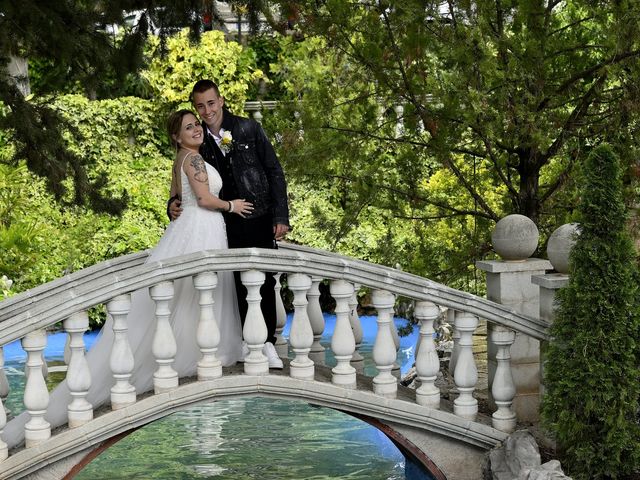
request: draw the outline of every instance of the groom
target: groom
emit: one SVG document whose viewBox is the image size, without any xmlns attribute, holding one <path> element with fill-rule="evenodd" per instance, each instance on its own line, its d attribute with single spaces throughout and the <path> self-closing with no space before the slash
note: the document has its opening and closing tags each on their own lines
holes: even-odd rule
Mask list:
<svg viewBox="0 0 640 480">
<path fill-rule="evenodd" d="M 217 85 L 212 80 L 199 80 L 193 87 L 190 98 L 203 123 L 205 137 L 200 152 L 205 161 L 217 169 L 223 179 L 223 187 L 220 193 L 220 199 L 244 198 L 255 206 L 253 212 L 245 217 L 225 213 L 229 248 L 278 248 L 275 241 L 282 239 L 289 229 L 288 209 L 286 183 L 283 171 L 272 146 L 260 125 L 253 120 L 234 115 L 226 109 Z M 276 310 L 275 281 L 273 273 L 266 273 L 265 282 L 261 288 L 261 308 L 267 328 L 268 336 L 263 350 L 269 361 L 269 368 L 283 368 L 283 364 L 275 349 Z M 240 272 L 234 272 L 239 309 L 243 325 L 247 312 L 246 289 L 240 280 Z M 169 216 L 173 221 L 181 212 L 180 199 L 172 198 L 169 202 Z"/>
</svg>

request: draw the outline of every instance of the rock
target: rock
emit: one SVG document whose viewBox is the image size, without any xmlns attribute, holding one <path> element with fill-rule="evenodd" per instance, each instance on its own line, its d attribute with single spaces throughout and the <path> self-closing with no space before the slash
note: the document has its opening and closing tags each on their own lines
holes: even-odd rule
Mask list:
<svg viewBox="0 0 640 480">
<path fill-rule="evenodd" d="M 505 442 L 488 453 L 488 460 L 485 465 L 485 470 L 484 474 L 486 479 L 495 480 L 542 480 L 571 479 L 565 476 L 558 461 L 553 460 L 542 465 L 538 446 L 533 436 L 527 430 L 519 430 L 510 435 Z"/>
</svg>

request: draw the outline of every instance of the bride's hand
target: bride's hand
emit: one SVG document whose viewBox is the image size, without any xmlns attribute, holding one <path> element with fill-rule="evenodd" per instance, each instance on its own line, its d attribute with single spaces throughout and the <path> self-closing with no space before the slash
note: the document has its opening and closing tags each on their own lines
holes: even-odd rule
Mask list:
<svg viewBox="0 0 640 480">
<path fill-rule="evenodd" d="M 236 199 L 229 202 L 232 206 L 230 212 L 235 213 L 244 218 L 252 213 L 254 209 L 253 204 L 243 199 Z"/>
</svg>

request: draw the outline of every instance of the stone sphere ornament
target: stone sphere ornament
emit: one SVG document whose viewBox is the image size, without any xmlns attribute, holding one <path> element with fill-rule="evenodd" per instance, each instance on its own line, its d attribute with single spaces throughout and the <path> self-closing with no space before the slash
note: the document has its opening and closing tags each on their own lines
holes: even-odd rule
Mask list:
<svg viewBox="0 0 640 480">
<path fill-rule="evenodd" d="M 491 236 L 491 239 L 494 251 L 505 261 L 524 261 L 532 255 L 538 246 L 539 234 L 538 228 L 530 218 L 519 214 L 513 214 L 505 217 L 498 221 Z"/>
<path fill-rule="evenodd" d="M 563 274 L 569 274 L 569 254 L 575 243 L 580 231 L 578 223 L 571 223 L 560 226 L 550 236 L 547 245 L 547 256 L 556 271 Z"/>
</svg>

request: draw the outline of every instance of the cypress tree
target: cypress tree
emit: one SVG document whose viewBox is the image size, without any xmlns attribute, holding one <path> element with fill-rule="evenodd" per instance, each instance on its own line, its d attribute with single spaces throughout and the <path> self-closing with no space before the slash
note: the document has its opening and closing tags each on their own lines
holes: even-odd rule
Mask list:
<svg viewBox="0 0 640 480">
<path fill-rule="evenodd" d="M 545 365 L 545 394 L 542 411 L 544 420 L 554 435 L 566 470 L 576 479 L 609 479 L 624 478 L 640 467 L 640 430 L 637 417 L 640 388 L 640 370 L 638 366 L 639 292 L 635 251 L 626 230 L 626 209 L 623 200 L 621 171 L 618 158 L 609 146 L 602 145 L 591 152 L 584 167 L 582 194 L 579 207 L 580 234 L 570 255 L 570 279 L 568 285 L 558 292 L 555 318 Z"/>
</svg>

